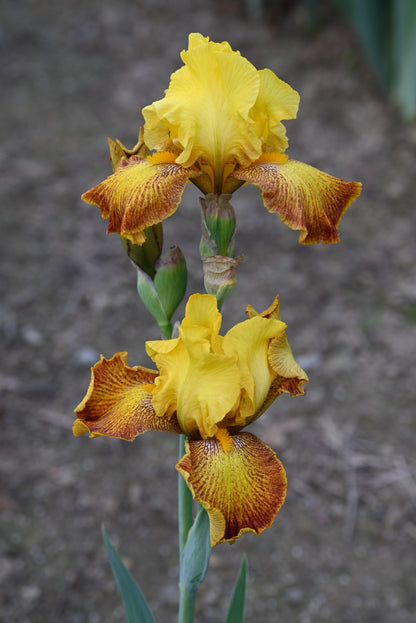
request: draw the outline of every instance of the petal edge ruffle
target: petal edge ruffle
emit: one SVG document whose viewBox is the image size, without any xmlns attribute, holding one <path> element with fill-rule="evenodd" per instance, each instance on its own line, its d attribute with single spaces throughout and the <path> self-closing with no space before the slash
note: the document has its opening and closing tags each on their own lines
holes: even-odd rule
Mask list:
<svg viewBox="0 0 416 623">
<path fill-rule="evenodd" d="M 299 243 L 306 244 L 321 242 L 326 243 L 334 243 L 339 241 L 339 233 L 337 227 L 344 213 L 361 192 L 361 184 L 356 182 L 348 182 L 332 176 L 307 164 L 291 159 L 284 163 L 278 162 L 273 162 L 273 154 L 265 154 L 256 164 L 244 169 L 236 169 L 233 173 L 234 177 L 260 187 L 265 208 L 273 213 L 277 213 L 280 219 L 293 230 L 300 230 Z"/>
<path fill-rule="evenodd" d="M 210 532 L 212 545 L 227 541 L 231 543 L 244 533 L 249 532 L 260 534 L 264 529 L 269 528 L 285 500 L 287 482 L 285 470 L 272 449 L 251 433 L 242 432 L 232 436 L 233 450 L 226 451 L 218 439 L 197 440 L 188 440 L 186 444 L 186 453 L 178 463 L 176 467 L 186 481 L 195 499 L 199 500 L 207 511 L 210 519 Z"/>
<path fill-rule="evenodd" d="M 78 419 L 74 421 L 73 429 L 74 435 L 78 436 L 89 431 L 91 436 L 105 436 L 132 441 L 136 436 L 149 430 L 154 430 L 181 433 L 176 418 L 169 418 L 156 415 L 151 403 L 153 385 L 158 373 L 153 370 L 138 366 L 132 368 L 127 365 L 127 353 L 121 352 L 116 354 L 110 359 L 102 358 L 92 367 L 91 380 L 86 396 L 74 411 Z"/>
<path fill-rule="evenodd" d="M 152 156 L 148 159 L 133 155 L 128 160 L 122 159 L 116 171 L 102 182 L 82 195 L 82 199 L 88 203 L 98 205 L 103 218 L 109 218 L 107 233 L 118 233 L 135 244 L 141 245 L 145 240 L 144 230 L 149 227 L 162 221 L 173 214 L 176 210 L 180 202 L 188 179 L 201 173 L 192 167 L 187 169 L 174 162 L 176 155 L 167 152 L 163 155 L 158 153 L 158 161 L 152 161 Z"/>
</svg>

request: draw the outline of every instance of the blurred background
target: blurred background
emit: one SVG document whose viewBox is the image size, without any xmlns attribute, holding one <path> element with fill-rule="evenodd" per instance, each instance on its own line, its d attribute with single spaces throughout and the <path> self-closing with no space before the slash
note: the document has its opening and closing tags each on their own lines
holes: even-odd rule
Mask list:
<svg viewBox="0 0 416 623">
<path fill-rule="evenodd" d="M 140 108 L 163 96 L 192 30 L 229 43 L 259 68 L 269 67 L 302 95 L 298 119 L 287 123 L 289 155 L 345 179 L 363 181 L 363 194 L 342 219 L 339 245 L 301 247 L 297 235 L 264 209 L 257 188 L 240 189 L 232 198 L 237 217 L 236 254 L 244 254 L 236 288 L 223 307 L 223 330 L 243 319 L 247 302 L 262 311 L 278 292 L 292 350 L 311 378 L 304 398 L 281 397 L 251 429 L 274 448 L 286 468 L 289 482 L 288 499 L 271 529 L 258 536 L 247 534 L 233 545 L 216 546 L 197 604 L 197 623 L 223 621 L 242 554 L 248 553 L 249 571 L 246 623 L 412 622 L 416 608 L 415 543 L 416 539 L 415 384 L 416 311 L 415 180 L 416 134 L 411 82 L 416 55 L 389 56 L 394 41 L 411 51 L 414 39 L 396 35 L 393 7 L 410 3 L 377 2 L 387 11 L 379 23 L 350 10 L 354 2 L 167 0 L 22 1 L 1 3 L 1 123 L 0 338 L 1 354 L 0 389 L 0 620 L 22 623 L 117 623 L 125 617 L 99 532 L 102 523 L 149 601 L 157 622 L 176 620 L 178 574 L 176 496 L 177 437 L 167 434 L 148 434 L 132 442 L 72 437 L 73 410 L 87 390 L 91 367 L 100 356 L 128 350 L 130 364 L 150 365 L 143 342 L 160 334 L 135 292 L 135 272 L 123 251 L 117 234 L 108 236 L 98 208 L 84 204 L 79 196 L 111 172 L 106 136 L 134 146 L 141 121 Z M 189 293 L 204 289 L 199 256 L 200 219 L 198 191 L 188 187 L 180 210 L 165 223 L 166 246 L 178 243 L 188 259 Z M 384 51 L 375 56 L 368 44 L 373 36 Z M 383 77 L 377 64 L 385 53 L 389 70 Z"/>
</svg>

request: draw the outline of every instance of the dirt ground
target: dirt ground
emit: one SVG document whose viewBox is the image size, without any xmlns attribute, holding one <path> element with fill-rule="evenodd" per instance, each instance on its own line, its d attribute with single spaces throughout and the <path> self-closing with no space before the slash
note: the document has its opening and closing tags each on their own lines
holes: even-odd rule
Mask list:
<svg viewBox="0 0 416 623">
<path fill-rule="evenodd" d="M 135 272 L 125 257 L 117 235 L 107 236 L 98 209 L 81 202 L 80 195 L 110 172 L 106 140 L 109 135 L 133 146 L 141 119 L 140 108 L 161 97 L 191 30 L 229 41 L 259 68 L 268 66 L 301 93 L 299 118 L 287 124 L 290 155 L 346 179 L 362 180 L 364 193 L 343 218 L 339 245 L 300 247 L 296 234 L 264 210 L 256 188 L 240 189 L 232 200 L 238 217 L 237 254 L 244 254 L 236 288 L 224 306 L 224 329 L 243 318 L 247 302 L 263 310 L 278 291 L 293 353 L 311 377 L 306 397 L 281 397 L 251 429 L 274 448 L 287 469 L 289 484 L 288 499 L 273 526 L 259 537 L 251 535 L 213 549 L 210 570 L 198 597 L 197 623 L 222 622 L 243 552 L 248 553 L 249 571 L 246 623 L 412 623 L 416 612 L 415 436 L 416 266 L 414 184 L 416 148 L 416 128 L 404 124 L 377 82 L 348 23 L 327 3 L 322 1 L 319 24 L 313 29 L 303 3 L 282 3 L 260 23 L 246 16 L 239 1 L 224 3 L 206 0 L 76 1 L 25 0 L 2 3 L 0 20 L 1 76 L 1 232 L 0 328 L 2 360 L 0 376 L 0 620 L 15 623 L 115 623 L 125 620 L 100 534 L 102 522 L 148 599 L 158 623 L 176 620 L 177 596 L 176 436 L 150 433 L 132 443 L 72 437 L 73 410 L 87 390 L 91 366 L 100 356 L 128 349 L 130 364 L 151 365 L 144 352 L 144 341 L 160 335 L 135 293 Z M 189 186 L 179 212 L 166 222 L 166 243 L 179 244 L 186 255 L 190 274 L 189 293 L 203 289 L 198 251 L 200 224 L 198 192 Z"/>
</svg>

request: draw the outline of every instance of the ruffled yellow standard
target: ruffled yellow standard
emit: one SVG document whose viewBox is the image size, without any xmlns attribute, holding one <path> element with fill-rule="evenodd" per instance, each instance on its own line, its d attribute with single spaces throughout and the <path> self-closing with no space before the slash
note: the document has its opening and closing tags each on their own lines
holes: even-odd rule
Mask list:
<svg viewBox="0 0 416 623">
<path fill-rule="evenodd" d="M 269 309 L 259 315 L 252 307 L 246 308 L 250 318 L 234 326 L 224 336 L 220 336 L 221 317 L 214 295 L 193 294 L 188 301 L 185 316 L 179 328 L 179 338 L 146 342 L 146 351 L 159 370 L 128 366 L 126 353 L 118 353 L 108 360 L 103 357 L 92 369 L 91 383 L 84 399 L 75 410 L 77 416 L 73 429 L 75 435 L 105 436 L 131 440 L 148 429 L 187 434 L 186 451 L 176 467 L 186 481 L 195 499 L 199 500 L 209 514 L 212 545 L 225 541 L 232 542 L 242 534 L 251 531 L 258 534 L 271 525 L 285 499 L 287 483 L 284 469 L 273 450 L 252 434 L 240 430 L 259 417 L 282 391 L 293 395 L 304 394 L 303 385 L 309 378 L 295 361 L 285 335 L 286 326 L 280 319 L 277 297 Z"/>
<path fill-rule="evenodd" d="M 319 242 L 330 243 L 339 241 L 338 225 L 345 211 L 361 192 L 361 183 L 343 181 L 306 164 L 288 158 L 284 153 L 288 145 L 285 129 L 281 121 L 296 118 L 299 102 L 299 94 L 268 69 L 258 70 L 226 42 L 216 43 L 196 32 L 189 35 L 189 47 L 180 54 L 184 65 L 173 74 L 164 98 L 144 108 L 144 144 L 155 153 L 147 158 L 135 155 L 122 159 L 115 173 L 83 195 L 85 202 L 98 205 L 104 218 L 109 218 L 108 233 L 116 232 L 138 245 L 145 241 L 144 229 L 172 215 L 178 207 L 187 181 L 192 181 L 204 193 L 229 194 L 246 182 L 259 186 L 266 208 L 294 230 L 300 230 L 299 240 L 302 244 Z"/>
</svg>

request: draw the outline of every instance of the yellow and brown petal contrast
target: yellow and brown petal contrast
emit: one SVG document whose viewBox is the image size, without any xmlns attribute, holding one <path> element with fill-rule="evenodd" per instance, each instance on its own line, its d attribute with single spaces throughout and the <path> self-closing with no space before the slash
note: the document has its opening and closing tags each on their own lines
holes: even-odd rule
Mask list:
<svg viewBox="0 0 416 623">
<path fill-rule="evenodd" d="M 295 361 L 285 336 L 286 325 L 275 316 L 264 317 L 258 314 L 234 326 L 223 337 L 219 333 L 221 318 L 215 296 L 196 294 L 191 296 L 186 307 L 186 315 L 179 328 L 179 337 L 175 340 L 160 340 L 145 343 L 147 352 L 157 366 L 159 373 L 153 393 L 152 403 L 157 415 L 176 413 L 182 431 L 192 438 L 201 437 L 205 439 L 215 436 L 219 428 L 226 427 L 234 431 L 247 425 L 263 411 L 266 399 L 268 406 L 281 393 L 285 391 L 295 395 L 303 393 L 303 383 L 308 381 L 308 377 Z M 274 304 L 274 309 L 278 309 L 278 300 Z"/>
<path fill-rule="evenodd" d="M 264 204 L 269 211 L 278 215 L 282 221 L 292 229 L 301 231 L 298 241 L 303 244 L 316 243 L 321 241 L 325 243 L 334 243 L 339 241 L 339 234 L 337 228 L 343 215 L 351 204 L 361 193 L 361 183 L 347 182 L 332 176 L 304 163 L 294 160 L 282 161 L 280 154 L 264 154 L 257 162 L 245 169 L 238 169 L 232 174 L 238 179 L 260 187 Z"/>
<path fill-rule="evenodd" d="M 116 232 L 137 245 L 145 241 L 144 229 L 160 222 L 174 213 L 178 206 L 187 181 L 191 180 L 205 194 L 213 193 L 217 195 L 233 193 L 245 182 L 260 186 L 265 207 L 280 217 L 290 228 L 301 231 L 299 241 L 303 244 L 320 242 L 333 243 L 339 240 L 337 227 L 345 211 L 361 192 L 361 184 L 341 180 L 303 163 L 288 159 L 284 153 L 288 146 L 285 128 L 282 121 L 296 118 L 300 95 L 268 69 L 258 70 L 226 42 L 216 43 L 198 33 L 190 33 L 188 49 L 181 52 L 183 66 L 173 73 L 165 97 L 142 109 L 145 125 L 134 150 L 128 150 L 118 141 L 109 143 L 113 166 L 122 158 L 114 174 L 82 196 L 85 202 L 98 205 L 104 218 L 109 218 L 108 233 Z M 153 155 L 145 157 L 149 149 L 154 151 Z"/>
<path fill-rule="evenodd" d="M 149 148 L 159 151 L 169 148 L 172 143 L 181 151 L 176 161 L 186 167 L 197 163 L 211 180 L 210 192 L 219 193 L 224 192 L 226 180 L 236 166 L 247 166 L 258 158 L 265 149 L 274 151 L 287 148 L 287 141 L 281 119 L 295 119 L 299 103 L 299 94 L 269 70 L 258 70 L 226 42 L 216 43 L 198 33 L 190 33 L 188 50 L 181 53 L 184 65 L 173 74 L 164 98 L 144 108 L 142 112 L 146 122 L 144 126 L 144 139 Z"/>
<path fill-rule="evenodd" d="M 213 439 L 186 442 L 186 455 L 175 466 L 185 479 L 195 499 L 199 500 L 207 511 L 210 519 L 210 533 L 212 546 L 224 541 L 232 542 L 246 532 L 254 532 L 258 534 L 270 526 L 284 502 L 286 494 L 287 482 L 285 470 L 273 451 L 253 434 L 243 432 L 232 436 L 232 448 L 226 451 L 219 440 Z"/>
<path fill-rule="evenodd" d="M 82 402 L 76 407 L 75 412 L 77 416 L 73 426 L 74 435 L 79 436 L 88 431 L 92 437 L 103 436 L 123 439 L 131 442 L 138 435 L 149 430 L 154 430 L 181 433 L 180 429 L 175 418 L 170 419 L 158 417 L 151 404 L 152 391 L 157 372 L 140 366 L 132 367 L 127 366 L 127 353 L 121 352 L 115 354 L 110 360 L 103 357 L 92 367 L 91 381 L 87 393 Z"/>
<path fill-rule="evenodd" d="M 111 359 L 102 358 L 92 369 L 91 382 L 85 398 L 76 409 L 75 436 L 89 431 L 90 436 L 105 436 L 131 440 L 148 429 L 185 434 L 188 438 L 187 452 L 177 466 L 194 495 L 206 508 L 210 516 L 212 544 L 234 540 L 247 531 L 259 533 L 271 524 L 284 500 L 286 488 L 285 472 L 273 451 L 254 436 L 240 431 L 262 413 L 284 391 L 296 396 L 303 393 L 303 385 L 309 378 L 295 361 L 286 338 L 286 325 L 281 321 L 277 296 L 271 307 L 259 314 L 251 307 L 246 308 L 250 318 L 235 325 L 223 336 L 219 334 L 222 318 L 214 295 L 193 294 L 187 303 L 185 317 L 179 328 L 179 338 L 146 342 L 147 353 L 156 364 L 158 370 L 128 366 L 126 353 L 118 353 Z"/>
<path fill-rule="evenodd" d="M 133 155 L 128 160 L 122 158 L 115 172 L 105 180 L 82 195 L 82 199 L 90 204 L 99 205 L 102 217 L 109 219 L 107 233 L 116 232 L 134 244 L 142 245 L 145 240 L 145 229 L 162 221 L 172 215 L 176 210 L 181 200 L 184 189 L 189 178 L 199 175 L 199 171 L 194 168 L 185 169 L 175 162 L 176 155 L 168 152 L 143 158 Z"/>
</svg>

